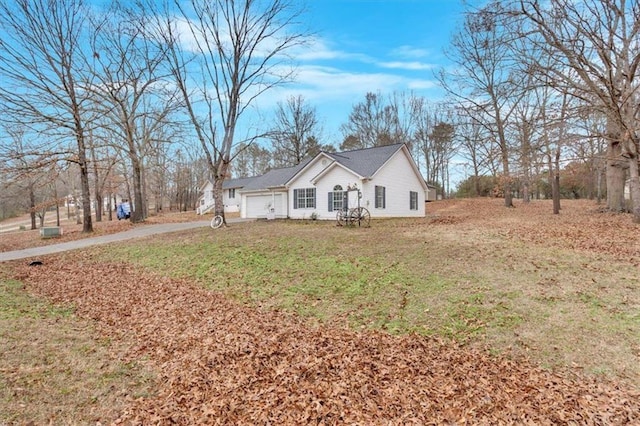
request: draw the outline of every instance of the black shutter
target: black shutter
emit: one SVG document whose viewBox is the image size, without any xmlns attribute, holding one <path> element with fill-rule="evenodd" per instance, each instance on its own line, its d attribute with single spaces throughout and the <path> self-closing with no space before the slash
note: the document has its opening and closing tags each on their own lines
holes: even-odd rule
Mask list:
<svg viewBox="0 0 640 426">
<path fill-rule="evenodd" d="M 293 196 L 294 200 L 293 201 L 293 207 L 294 209 L 298 209 L 298 189 L 294 189 Z"/>
<path fill-rule="evenodd" d="M 382 208 L 386 208 L 386 187 L 382 187 L 382 199 L 383 203 L 382 204 Z"/>
<path fill-rule="evenodd" d="M 334 193 L 332 192 L 328 192 L 328 211 L 331 212 L 333 211 L 333 199 Z"/>
</svg>

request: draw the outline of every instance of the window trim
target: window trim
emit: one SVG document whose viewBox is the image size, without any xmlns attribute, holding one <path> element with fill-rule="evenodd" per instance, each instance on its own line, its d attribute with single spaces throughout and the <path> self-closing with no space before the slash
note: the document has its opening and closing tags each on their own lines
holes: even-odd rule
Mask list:
<svg viewBox="0 0 640 426">
<path fill-rule="evenodd" d="M 346 193 L 343 189 L 341 185 L 335 185 L 332 191 L 328 192 L 328 212 L 338 211 L 344 209 L 345 193 Z"/>
<path fill-rule="evenodd" d="M 297 188 L 293 190 L 293 209 L 315 209 L 317 204 L 316 201 L 316 187 L 309 187 L 307 188 Z M 311 195 L 308 193 L 311 192 Z"/>
<path fill-rule="evenodd" d="M 409 191 L 410 206 L 410 210 L 418 210 L 418 200 L 419 200 L 417 191 Z"/>
<path fill-rule="evenodd" d="M 375 185 L 374 190 L 375 208 L 384 209 L 386 208 L 386 187 L 384 186 Z"/>
</svg>

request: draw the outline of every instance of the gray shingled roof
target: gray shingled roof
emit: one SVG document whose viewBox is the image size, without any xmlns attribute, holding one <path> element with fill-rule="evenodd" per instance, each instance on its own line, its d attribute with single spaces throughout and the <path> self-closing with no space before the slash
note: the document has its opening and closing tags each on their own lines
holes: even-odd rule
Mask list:
<svg viewBox="0 0 640 426">
<path fill-rule="evenodd" d="M 367 178 L 373 176 L 382 165 L 391 158 L 391 156 L 401 148 L 403 143 L 390 145 L 356 150 L 338 153 L 326 153 L 339 163 L 363 177 Z"/>
<path fill-rule="evenodd" d="M 256 177 L 247 177 L 245 178 L 241 178 L 225 179 L 223 183 L 223 189 L 239 188 L 243 188 L 244 187 Z"/>
<path fill-rule="evenodd" d="M 252 178 L 248 178 L 251 180 L 242 189 L 246 191 L 255 190 L 261 190 L 270 188 L 283 186 L 311 161 L 312 157 L 304 160 L 299 164 L 293 167 L 277 169 L 273 169 L 262 175 Z"/>
<path fill-rule="evenodd" d="M 335 153 L 324 152 L 337 162 L 363 177 L 370 177 L 404 145 L 400 143 L 392 145 Z M 278 169 L 274 169 L 260 176 L 250 178 L 234 179 L 225 181 L 223 188 L 241 187 L 243 191 L 260 190 L 284 186 L 289 181 L 313 159 L 308 157 L 301 163 L 293 167 Z M 227 182 L 233 181 L 242 181 L 242 185 L 228 186 Z"/>
</svg>

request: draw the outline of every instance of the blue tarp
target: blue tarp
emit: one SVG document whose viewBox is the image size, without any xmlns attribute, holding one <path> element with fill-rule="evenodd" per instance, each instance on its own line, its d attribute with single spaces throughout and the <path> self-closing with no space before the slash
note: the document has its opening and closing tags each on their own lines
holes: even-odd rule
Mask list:
<svg viewBox="0 0 640 426">
<path fill-rule="evenodd" d="M 125 219 L 129 219 L 130 217 L 131 212 L 130 205 L 128 202 L 123 202 L 117 206 L 117 216 L 118 220 Z"/>
</svg>

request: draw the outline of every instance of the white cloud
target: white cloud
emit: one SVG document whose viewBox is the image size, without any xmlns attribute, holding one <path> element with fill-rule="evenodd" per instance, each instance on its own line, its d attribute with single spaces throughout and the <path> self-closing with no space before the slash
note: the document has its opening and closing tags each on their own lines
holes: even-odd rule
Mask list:
<svg viewBox="0 0 640 426">
<path fill-rule="evenodd" d="M 325 40 L 315 37 L 303 46 L 299 46 L 291 52 L 296 60 L 304 62 L 340 60 L 354 60 L 367 63 L 368 62 L 374 62 L 368 55 L 357 53 L 350 53 L 340 49 L 333 49 Z"/>
<path fill-rule="evenodd" d="M 389 93 L 394 91 L 421 90 L 436 87 L 434 80 L 410 78 L 398 74 L 355 71 L 350 71 L 328 66 L 303 66 L 298 69 L 296 81 L 288 85 L 275 88 L 268 97 L 274 104 L 292 95 L 301 95 L 307 100 L 312 103 L 340 102 L 349 105 L 361 100 L 367 92 L 376 92 Z"/>
<path fill-rule="evenodd" d="M 392 62 L 381 62 L 377 64 L 381 67 L 392 69 L 398 69 L 414 71 L 419 70 L 427 70 L 435 68 L 430 64 L 418 62 L 415 61 L 411 62 L 394 61 Z"/>
<path fill-rule="evenodd" d="M 407 45 L 403 45 L 393 50 L 391 53 L 394 56 L 407 59 L 417 59 L 424 58 L 430 56 L 430 52 L 428 49 L 418 48 Z"/>
</svg>

